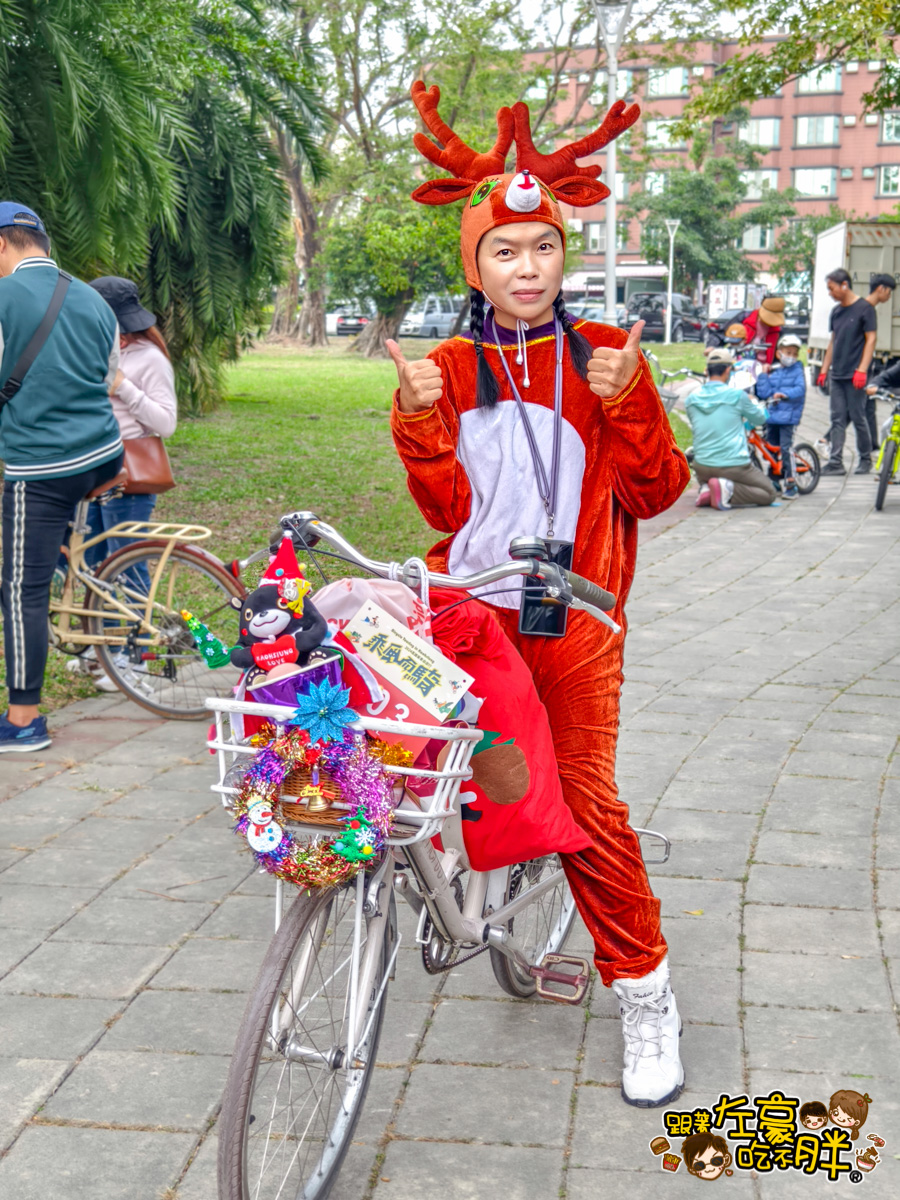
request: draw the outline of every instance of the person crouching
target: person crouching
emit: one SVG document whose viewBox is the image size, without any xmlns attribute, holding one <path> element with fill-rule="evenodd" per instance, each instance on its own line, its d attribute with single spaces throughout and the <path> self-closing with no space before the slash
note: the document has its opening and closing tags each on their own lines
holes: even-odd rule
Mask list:
<svg viewBox="0 0 900 1200">
<path fill-rule="evenodd" d="M 730 349 L 720 348 L 711 353 L 707 361 L 707 382 L 685 400 L 685 407 L 693 432 L 694 469 L 701 487 L 696 506 L 712 506 L 722 511 L 735 506 L 770 505 L 776 495 L 775 488 L 762 472 L 752 464 L 744 425 L 745 419 L 751 426 L 763 426 L 769 418 L 768 410 L 739 388 L 728 386 L 734 362 Z"/>
<path fill-rule="evenodd" d="M 793 335 L 787 335 L 778 342 L 777 353 L 778 367 L 769 368 L 767 373 L 760 375 L 756 382 L 756 395 L 766 402 L 769 414 L 766 441 L 780 446 L 782 463 L 783 495 L 785 499 L 795 499 L 798 495 L 795 474 L 795 464 L 792 448 L 794 431 L 802 416 L 806 393 L 806 379 L 803 365 L 799 362 L 800 339 Z"/>
</svg>

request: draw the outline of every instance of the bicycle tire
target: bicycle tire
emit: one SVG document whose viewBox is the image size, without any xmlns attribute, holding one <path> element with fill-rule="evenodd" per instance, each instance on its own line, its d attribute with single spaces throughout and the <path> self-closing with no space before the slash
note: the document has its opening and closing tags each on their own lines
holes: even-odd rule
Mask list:
<svg viewBox="0 0 900 1200">
<path fill-rule="evenodd" d="M 155 620 L 156 625 L 165 620 L 163 641 L 156 647 L 148 645 L 145 650 L 154 657 L 139 665 L 125 664 L 117 657 L 122 647 L 97 643 L 96 655 L 103 668 L 125 695 L 147 710 L 171 719 L 193 720 L 209 717 L 204 702 L 209 695 L 230 696 L 240 671 L 229 666 L 213 670 L 206 665 L 179 611 L 188 609 L 224 641 L 230 642 L 236 630 L 237 616 L 230 603 L 232 597 L 243 599 L 246 591 L 216 558 L 188 545 L 175 544 L 165 568 L 168 573 L 157 592 L 172 603 L 157 603 L 163 615 Z M 133 606 L 140 604 L 140 577 L 135 572 L 143 565 L 151 577 L 167 542 L 147 540 L 136 542 L 113 553 L 97 568 L 96 579 Z M 91 635 L 99 637 L 113 629 L 121 637 L 137 634 L 138 626 L 113 611 L 104 612 L 102 597 L 90 590 L 86 607 L 98 615 L 88 618 Z M 182 572 L 176 589 L 177 572 Z"/>
<path fill-rule="evenodd" d="M 798 491 L 803 495 L 810 495 L 817 487 L 821 474 L 821 463 L 814 447 L 807 443 L 798 443 L 792 449 L 796 465 L 795 478 Z M 798 464 L 803 463 L 803 470 Z"/>
<path fill-rule="evenodd" d="M 897 451 L 897 443 L 892 439 L 887 439 L 884 444 L 875 503 L 876 511 L 882 511 L 886 497 L 888 487 L 893 476 Z"/>
<path fill-rule="evenodd" d="M 322 1014 L 331 997 L 325 994 L 349 960 L 345 933 L 352 933 L 355 906 L 359 901 L 355 882 L 339 890 L 300 894 L 286 913 L 261 966 L 242 1019 L 226 1084 L 219 1124 L 218 1171 L 219 1200 L 280 1200 L 302 1196 L 306 1200 L 325 1200 L 338 1175 L 362 1111 L 374 1068 L 386 1004 L 386 988 L 382 994 L 364 1047 L 366 1066 L 355 1069 L 287 1059 L 272 1042 L 270 1031 L 277 1007 L 294 988 L 292 965 L 313 962 L 292 1003 L 294 1037 L 289 1027 L 280 1034 L 282 1047 L 296 1040 L 298 1031 L 304 1049 L 325 1054 L 341 1048 L 340 1036 L 346 1012 L 349 978 L 340 979 L 334 989 L 334 1006 L 330 1029 Z M 390 946 L 389 923 L 385 924 L 380 965 L 366 1006 L 367 1021 L 386 971 Z M 329 1103 L 306 1101 L 307 1092 L 315 1096 L 317 1087 L 337 1089 L 342 1075 L 347 1085 L 343 1095 L 331 1095 Z M 290 1137 L 299 1119 L 305 1126 L 301 1138 Z M 289 1154 L 286 1174 L 275 1164 Z M 269 1113 L 270 1118 L 257 1124 L 258 1116 Z M 310 1128 L 319 1115 L 325 1119 Z M 277 1116 L 280 1127 L 271 1129 Z"/>
<path fill-rule="evenodd" d="M 547 954 L 560 953 L 564 947 L 576 915 L 575 902 L 567 880 L 564 876 L 562 882 L 511 918 L 506 927 L 523 948 L 526 955 L 534 965 L 539 965 Z M 524 974 L 513 961 L 496 948 L 490 947 L 491 966 L 496 980 L 503 991 L 516 998 L 527 999 L 534 995 L 538 983 L 532 976 Z M 547 874 L 557 871 L 561 864 L 557 854 L 539 858 L 511 866 L 504 904 L 518 894 L 524 881 L 533 887 Z M 532 909 L 536 910 L 529 918 Z"/>
</svg>

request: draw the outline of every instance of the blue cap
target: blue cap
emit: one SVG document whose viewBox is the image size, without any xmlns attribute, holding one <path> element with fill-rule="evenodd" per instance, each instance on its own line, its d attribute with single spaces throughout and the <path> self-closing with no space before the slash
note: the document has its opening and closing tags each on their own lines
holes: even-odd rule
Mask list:
<svg viewBox="0 0 900 1200">
<path fill-rule="evenodd" d="M 46 232 L 43 222 L 33 210 L 14 201 L 0 201 L 0 227 L 16 225 L 31 229 L 41 233 Z"/>
</svg>

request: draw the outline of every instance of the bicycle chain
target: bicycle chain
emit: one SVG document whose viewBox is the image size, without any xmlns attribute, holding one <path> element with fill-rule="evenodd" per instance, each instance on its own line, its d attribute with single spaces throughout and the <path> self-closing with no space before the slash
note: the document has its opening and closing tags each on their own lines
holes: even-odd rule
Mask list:
<svg viewBox="0 0 900 1200">
<path fill-rule="evenodd" d="M 436 965 L 431 959 L 427 941 L 422 947 L 423 964 L 428 973 L 434 975 L 444 973 L 478 956 L 490 948 L 488 944 L 483 945 L 463 956 L 454 958 L 442 966 Z"/>
</svg>

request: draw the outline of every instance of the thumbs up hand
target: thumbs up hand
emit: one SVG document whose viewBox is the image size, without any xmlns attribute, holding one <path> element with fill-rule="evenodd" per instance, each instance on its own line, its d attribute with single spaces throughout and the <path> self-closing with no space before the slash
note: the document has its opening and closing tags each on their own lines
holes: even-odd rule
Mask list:
<svg viewBox="0 0 900 1200">
<path fill-rule="evenodd" d="M 630 330 L 626 343 L 620 350 L 610 347 L 596 347 L 588 365 L 588 381 L 591 391 L 602 398 L 611 398 L 619 394 L 627 385 L 633 377 L 638 366 L 640 341 L 645 322 L 640 319 Z"/>
<path fill-rule="evenodd" d="M 398 344 L 393 339 L 387 339 L 385 345 L 397 370 L 400 390 L 399 405 L 401 412 L 408 414 L 424 411 L 433 406 L 442 394 L 443 382 L 441 369 L 432 359 L 425 359 L 408 362 L 402 353 Z"/>
</svg>

